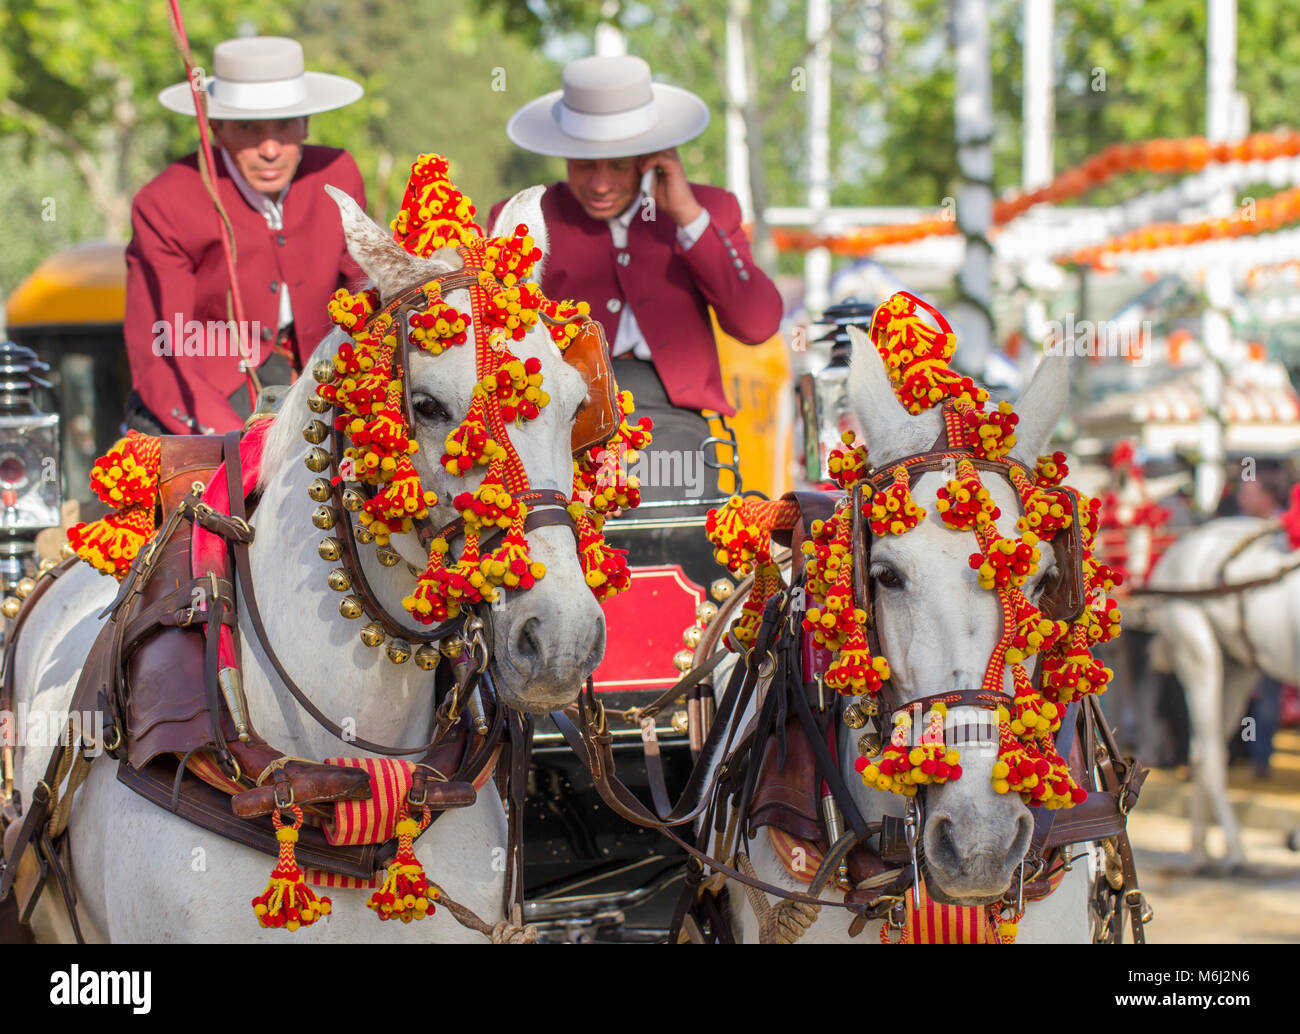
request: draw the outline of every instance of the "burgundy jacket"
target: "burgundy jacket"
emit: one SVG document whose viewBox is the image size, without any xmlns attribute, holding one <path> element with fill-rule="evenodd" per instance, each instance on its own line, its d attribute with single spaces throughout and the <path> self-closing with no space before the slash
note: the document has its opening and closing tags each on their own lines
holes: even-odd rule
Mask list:
<svg viewBox="0 0 1300 1034">
<path fill-rule="evenodd" d="M 671 218 L 643 219 L 638 212 L 629 226 L 627 251 L 617 252 L 607 223 L 589 217 L 563 181 L 548 186 L 541 201 L 550 246 L 543 270 L 542 289 L 549 298 L 589 301 L 592 316 L 603 323 L 612 348 L 624 305 L 630 305 L 650 349 L 656 369 L 673 404 L 681 408 L 735 413 L 725 396 L 717 348 L 708 311 L 711 305 L 724 332 L 747 344 L 761 344 L 778 331 L 783 306 L 775 285 L 753 262 L 737 199 L 724 189 L 691 183 L 692 193 L 710 215 L 709 225 L 691 248 L 683 252 L 676 238 L 677 225 Z M 504 200 L 492 209 L 489 230 L 502 206 Z"/>
<path fill-rule="evenodd" d="M 200 179 L 196 155 L 192 154 L 172 164 L 136 194 L 132 209 L 133 237 L 126 250 L 127 272 L 125 338 L 133 385 L 148 408 L 173 433 L 194 433 L 185 416 L 220 433 L 243 426 L 227 399 L 245 380 L 232 349 L 225 354 L 159 356 L 155 350 L 155 322 L 182 322 L 226 321 L 228 279 L 218 229 L 218 215 Z M 232 223 L 236 245 L 236 267 L 247 321 L 260 323 L 260 363 L 268 357 L 278 329 L 280 282 L 288 283 L 299 362 L 303 363 L 331 328 L 326 304 L 337 287 L 364 282 L 364 274 L 347 253 L 337 205 L 322 188 L 327 183 L 341 188 L 366 207 L 364 185 L 354 160 L 345 150 L 307 145 L 283 206 L 283 230 L 273 232 L 239 192 L 218 155 L 217 192 Z M 174 340 L 173 351 L 182 351 L 183 340 Z M 221 351 L 218 340 L 207 351 Z"/>
</svg>

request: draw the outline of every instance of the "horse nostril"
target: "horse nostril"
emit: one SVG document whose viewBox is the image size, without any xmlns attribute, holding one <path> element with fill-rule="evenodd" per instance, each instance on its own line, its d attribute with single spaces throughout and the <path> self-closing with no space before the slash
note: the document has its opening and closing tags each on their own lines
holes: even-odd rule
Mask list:
<svg viewBox="0 0 1300 1034">
<path fill-rule="evenodd" d="M 934 820 L 934 841 L 933 848 L 929 853 L 933 861 L 938 863 L 945 870 L 955 872 L 960 869 L 960 856 L 953 838 L 953 832 L 954 828 L 952 820 L 946 816 L 936 816 Z"/>
<path fill-rule="evenodd" d="M 536 617 L 530 617 L 522 623 L 517 634 L 515 643 L 516 651 L 520 656 L 530 658 L 535 662 L 541 658 L 542 652 L 542 645 L 538 634 L 540 627 L 540 620 Z"/>
</svg>

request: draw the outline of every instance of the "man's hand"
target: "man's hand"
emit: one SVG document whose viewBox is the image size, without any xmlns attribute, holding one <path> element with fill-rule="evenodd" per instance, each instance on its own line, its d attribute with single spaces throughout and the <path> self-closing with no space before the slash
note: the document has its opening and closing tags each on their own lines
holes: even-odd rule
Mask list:
<svg viewBox="0 0 1300 1034">
<path fill-rule="evenodd" d="M 691 190 L 676 150 L 675 148 L 643 156 L 637 165 L 642 176 L 649 169 L 656 169 L 652 195 L 657 210 L 661 210 L 670 216 L 679 227 L 686 226 L 697 218 L 703 210 Z"/>
</svg>

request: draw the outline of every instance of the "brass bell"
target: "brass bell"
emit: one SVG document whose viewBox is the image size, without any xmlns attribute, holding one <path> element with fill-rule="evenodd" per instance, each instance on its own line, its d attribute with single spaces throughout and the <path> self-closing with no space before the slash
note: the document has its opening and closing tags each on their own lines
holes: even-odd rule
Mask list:
<svg viewBox="0 0 1300 1034">
<path fill-rule="evenodd" d="M 318 553 L 322 559 L 332 562 L 339 560 L 343 553 L 342 542 L 337 538 L 333 537 L 329 537 L 322 540 L 318 545 Z"/>
<path fill-rule="evenodd" d="M 674 732 L 681 734 L 687 733 L 689 726 L 689 720 L 687 711 L 683 710 L 676 710 L 671 717 L 671 726 Z"/>
<path fill-rule="evenodd" d="M 75 548 L 69 543 L 64 542 L 60 549 L 60 559 L 66 559 L 76 554 Z"/>
<path fill-rule="evenodd" d="M 718 610 L 717 605 L 711 601 L 706 600 L 697 605 L 696 612 L 696 617 L 706 625 L 716 617 Z"/>
<path fill-rule="evenodd" d="M 340 614 L 347 619 L 358 619 L 364 612 L 364 607 L 362 599 L 358 596 L 354 594 L 346 595 L 340 602 L 339 607 Z"/>
<path fill-rule="evenodd" d="M 346 592 L 350 590 L 352 586 L 352 580 L 348 571 L 344 568 L 340 567 L 331 571 L 328 576 L 328 585 L 333 591 Z"/>
<path fill-rule="evenodd" d="M 304 461 L 308 469 L 316 473 L 320 473 L 328 469 L 331 463 L 331 457 L 329 452 L 322 448 L 316 446 L 309 451 Z"/>
<path fill-rule="evenodd" d="M 415 651 L 414 658 L 416 664 L 423 670 L 434 670 L 440 661 L 440 654 L 437 648 L 429 644 L 423 644 Z"/>
<path fill-rule="evenodd" d="M 684 649 L 677 652 L 673 658 L 673 663 L 678 670 L 684 672 L 689 671 L 692 665 L 694 656 L 694 651 L 688 649 Z"/>
<path fill-rule="evenodd" d="M 329 428 L 324 422 L 314 419 L 303 427 L 302 434 L 305 440 L 313 444 L 318 444 L 324 441 L 329 432 Z"/>
<path fill-rule="evenodd" d="M 328 400 L 321 397 L 317 394 L 313 394 L 307 401 L 308 408 L 313 412 L 319 414 L 326 414 L 330 409 L 332 404 Z"/>
<path fill-rule="evenodd" d="M 408 640 L 401 638 L 394 638 L 388 644 L 386 648 L 388 659 L 396 664 L 401 664 L 408 660 L 411 656 L 411 645 Z"/>
<path fill-rule="evenodd" d="M 324 530 L 329 530 L 335 525 L 337 517 L 333 508 L 327 505 L 322 505 L 317 507 L 312 516 L 312 522 L 318 528 Z"/>
<path fill-rule="evenodd" d="M 401 559 L 400 554 L 389 547 L 379 547 L 376 554 L 381 565 L 388 567 L 395 566 Z"/>
<path fill-rule="evenodd" d="M 703 629 L 697 625 L 692 625 L 684 630 L 682 638 L 685 645 L 693 649 L 698 647 L 703 635 Z"/>
<path fill-rule="evenodd" d="M 15 593 L 20 599 L 24 599 L 32 592 L 35 587 L 35 580 L 30 577 L 24 577 L 19 581 L 15 587 Z"/>
<path fill-rule="evenodd" d="M 374 541 L 375 535 L 364 526 L 360 526 L 355 529 L 355 537 L 357 541 L 363 544 L 368 544 Z"/>
<path fill-rule="evenodd" d="M 883 743 L 879 730 L 872 728 L 864 732 L 857 741 L 857 747 L 860 755 L 872 757 L 880 753 Z"/>
<path fill-rule="evenodd" d="M 863 728 L 867 724 L 868 716 L 862 707 L 856 703 L 845 706 L 843 713 L 843 718 L 845 722 L 850 728 L 855 730 Z"/>
<path fill-rule="evenodd" d="M 329 383 L 333 381 L 337 374 L 333 360 L 323 359 L 312 365 L 312 376 L 319 383 Z"/>
<path fill-rule="evenodd" d="M 726 578 L 719 578 L 711 583 L 709 590 L 710 595 L 718 602 L 724 602 L 733 594 L 735 587 L 733 582 Z"/>
<path fill-rule="evenodd" d="M 12 619 L 17 615 L 23 602 L 17 597 L 11 596 L 6 598 L 0 608 L 0 612 L 4 617 Z"/>
<path fill-rule="evenodd" d="M 323 503 L 330 499 L 332 492 L 332 487 L 327 479 L 321 478 L 316 478 L 310 484 L 308 490 L 309 497 L 314 501 Z"/>
<path fill-rule="evenodd" d="M 360 637 L 363 643 L 368 647 L 377 647 L 383 644 L 386 638 L 386 634 L 382 625 L 378 622 L 370 622 L 363 626 L 360 632 Z"/>
<path fill-rule="evenodd" d="M 350 488 L 344 490 L 342 497 L 342 503 L 344 508 L 351 512 L 359 512 L 364 506 L 366 499 L 360 492 L 355 489 Z"/>
<path fill-rule="evenodd" d="M 42 560 L 38 566 L 38 574 L 44 574 L 51 570 L 58 565 L 58 561 L 53 558 L 47 558 Z"/>
<path fill-rule="evenodd" d="M 464 640 L 458 637 L 452 637 L 441 642 L 441 651 L 442 655 L 450 659 L 454 659 L 460 656 L 467 649 L 467 645 Z"/>
</svg>

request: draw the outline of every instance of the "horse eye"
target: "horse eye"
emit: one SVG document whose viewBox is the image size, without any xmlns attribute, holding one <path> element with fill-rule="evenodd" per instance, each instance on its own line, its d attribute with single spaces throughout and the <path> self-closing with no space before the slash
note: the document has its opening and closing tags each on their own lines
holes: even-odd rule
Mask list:
<svg viewBox="0 0 1300 1034">
<path fill-rule="evenodd" d="M 422 419 L 433 422 L 442 421 L 450 422 L 450 415 L 437 399 L 427 394 L 414 394 L 412 398 L 412 406 L 416 414 Z"/>
<path fill-rule="evenodd" d="M 893 568 L 886 564 L 881 563 L 873 565 L 870 571 L 871 577 L 882 587 L 890 589 L 900 589 L 904 587 L 905 581 Z"/>
</svg>

